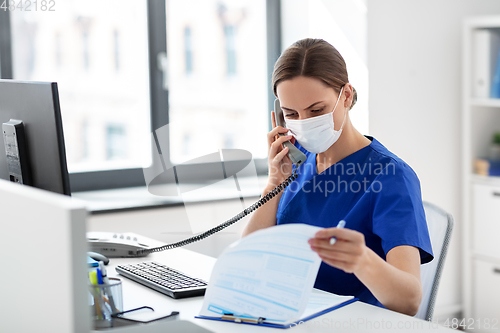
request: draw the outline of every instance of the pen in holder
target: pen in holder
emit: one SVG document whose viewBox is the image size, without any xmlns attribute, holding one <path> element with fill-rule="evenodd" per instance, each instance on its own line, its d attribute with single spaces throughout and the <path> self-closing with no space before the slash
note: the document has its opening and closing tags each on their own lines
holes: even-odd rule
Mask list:
<svg viewBox="0 0 500 333">
<path fill-rule="evenodd" d="M 116 278 L 108 278 L 108 283 L 95 284 L 91 282 L 88 286 L 90 295 L 91 316 L 93 322 L 94 328 L 105 328 L 113 326 L 113 320 L 112 315 L 123 311 L 122 284 L 121 280 Z"/>
</svg>

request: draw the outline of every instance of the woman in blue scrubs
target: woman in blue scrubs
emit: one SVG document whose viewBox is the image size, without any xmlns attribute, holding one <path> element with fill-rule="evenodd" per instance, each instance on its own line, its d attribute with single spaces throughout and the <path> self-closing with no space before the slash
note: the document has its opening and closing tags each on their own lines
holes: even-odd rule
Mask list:
<svg viewBox="0 0 500 333">
<path fill-rule="evenodd" d="M 420 278 L 420 265 L 431 261 L 433 256 L 421 196 L 419 180 L 411 167 L 372 137 L 364 136 L 353 127 L 348 113 L 356 102 L 357 93 L 349 82 L 344 60 L 335 48 L 324 40 L 306 39 L 297 42 L 284 51 L 276 63 L 273 75 L 273 89 L 281 104 L 287 128 L 276 126 L 273 113 L 273 128 L 268 134 L 269 180 L 264 195 L 292 174 L 294 167 L 286 154 L 288 150 L 281 145 L 286 141 L 291 141 L 306 154 L 307 159 L 296 171 L 298 178 L 283 191 L 254 213 L 244 231 L 245 235 L 257 230 L 279 224 L 300 223 L 323 227 L 309 242 L 312 249 L 323 259 L 315 284 L 316 288 L 343 295 L 354 295 L 364 302 L 411 315 L 416 315 L 422 296 L 422 288 Z M 346 221 L 345 228 L 335 228 L 342 219 Z M 331 237 L 336 237 L 336 243 L 330 244 Z M 277 136 L 290 131 L 291 135 Z"/>
</svg>

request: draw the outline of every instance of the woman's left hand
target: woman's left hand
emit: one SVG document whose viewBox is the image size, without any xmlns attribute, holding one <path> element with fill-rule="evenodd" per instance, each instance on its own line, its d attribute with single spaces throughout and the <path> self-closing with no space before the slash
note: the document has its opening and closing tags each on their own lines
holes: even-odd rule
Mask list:
<svg viewBox="0 0 500 333">
<path fill-rule="evenodd" d="M 314 238 L 308 240 L 312 250 L 318 253 L 318 254 L 325 263 L 349 273 L 355 273 L 364 267 L 367 259 L 368 248 L 365 243 L 364 235 L 360 232 L 348 229 L 336 228 L 327 228 L 317 232 Z M 331 245 L 330 240 L 331 237 L 337 237 L 335 244 Z"/>
</svg>

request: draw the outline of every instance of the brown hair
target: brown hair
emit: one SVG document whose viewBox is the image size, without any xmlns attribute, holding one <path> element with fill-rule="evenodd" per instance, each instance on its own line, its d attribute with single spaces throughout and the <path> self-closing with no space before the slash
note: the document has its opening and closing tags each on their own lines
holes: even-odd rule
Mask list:
<svg viewBox="0 0 500 333">
<path fill-rule="evenodd" d="M 321 39 L 312 39 L 308 38 L 297 41 L 284 51 L 276 62 L 272 76 L 273 92 L 277 97 L 277 86 L 280 82 L 291 79 L 298 76 L 304 76 L 318 79 L 334 89 L 338 94 L 345 84 L 349 82 L 345 61 L 336 48 L 327 42 Z M 353 88 L 353 98 L 350 108 L 351 110 L 357 100 L 357 91 Z"/>
</svg>

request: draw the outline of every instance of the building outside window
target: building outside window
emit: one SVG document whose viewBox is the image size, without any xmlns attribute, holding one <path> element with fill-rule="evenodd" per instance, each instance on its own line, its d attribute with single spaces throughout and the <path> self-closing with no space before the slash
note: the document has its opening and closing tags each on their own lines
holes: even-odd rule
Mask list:
<svg viewBox="0 0 500 333">
<path fill-rule="evenodd" d="M 126 158 L 127 154 L 127 137 L 126 130 L 124 126 L 120 124 L 108 124 L 106 128 L 106 143 L 107 159 L 111 160 L 122 159 Z"/>
<path fill-rule="evenodd" d="M 114 55 L 114 59 L 115 69 L 117 73 L 120 69 L 120 35 L 118 30 L 116 28 L 113 32 Z"/>
<path fill-rule="evenodd" d="M 151 130 L 147 17 L 146 2 L 133 2 L 133 6 L 126 6 L 119 0 L 96 1 L 65 0 L 57 3 L 57 10 L 52 12 L 10 11 L 13 61 L 13 78 L 20 80 L 57 82 L 58 86 L 66 148 L 68 168 L 70 173 L 117 169 L 138 168 L 151 164 L 151 147 L 149 138 Z M 128 130 L 119 135 L 112 128 L 110 135 L 108 125 L 118 120 L 124 122 Z M 109 139 L 113 142 L 110 154 Z"/>
<path fill-rule="evenodd" d="M 184 36 L 185 58 L 185 67 L 186 75 L 188 75 L 192 73 L 193 69 L 193 58 L 192 41 L 191 28 L 187 26 L 184 30 Z"/>
<path fill-rule="evenodd" d="M 236 75 L 236 59 L 235 36 L 235 27 L 231 25 L 226 25 L 228 26 L 224 26 L 225 43 L 226 61 L 226 67 L 227 75 Z"/>
<path fill-rule="evenodd" d="M 266 134 L 269 130 L 268 83 L 267 53 L 266 0 L 168 0 L 166 23 L 168 66 L 169 111 L 170 129 L 170 158 L 173 163 L 181 163 L 226 148 L 235 148 L 250 151 L 253 157 L 258 159 L 267 157 L 267 143 Z M 196 57 L 192 56 L 192 50 L 196 50 Z M 185 75 L 194 68 L 192 75 Z"/>
</svg>

